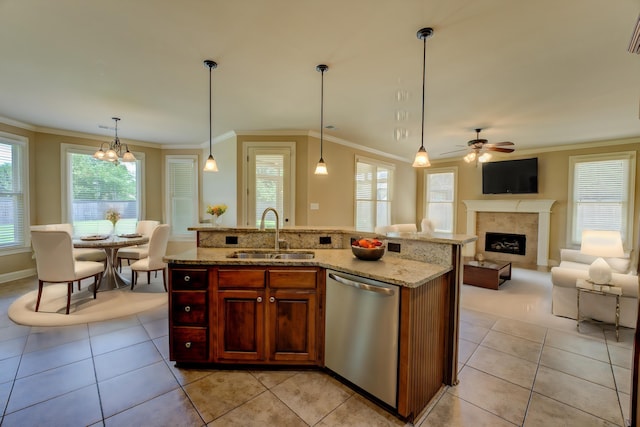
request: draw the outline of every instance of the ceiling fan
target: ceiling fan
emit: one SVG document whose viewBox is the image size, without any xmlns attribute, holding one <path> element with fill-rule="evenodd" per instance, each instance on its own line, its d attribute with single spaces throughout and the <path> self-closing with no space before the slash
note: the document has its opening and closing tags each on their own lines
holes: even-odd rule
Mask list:
<svg viewBox="0 0 640 427">
<path fill-rule="evenodd" d="M 506 141 L 494 143 L 489 143 L 487 139 L 482 139 L 478 137 L 482 129 L 477 127 L 476 132 L 476 139 L 469 140 L 467 144 L 470 150 L 468 154 L 463 159 L 468 163 L 475 161 L 481 163 L 485 163 L 491 159 L 490 151 L 508 153 L 514 152 L 514 148 L 505 148 L 505 146 L 513 146 L 514 142 Z"/>
</svg>

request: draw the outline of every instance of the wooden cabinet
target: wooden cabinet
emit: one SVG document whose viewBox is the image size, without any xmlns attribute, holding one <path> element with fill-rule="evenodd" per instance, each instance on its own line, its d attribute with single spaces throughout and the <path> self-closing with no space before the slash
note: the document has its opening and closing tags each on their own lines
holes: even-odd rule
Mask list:
<svg viewBox="0 0 640 427">
<path fill-rule="evenodd" d="M 322 306 L 324 298 L 324 276 L 318 267 L 262 266 L 223 266 L 195 269 L 170 264 L 170 359 L 179 362 L 194 362 L 299 365 L 322 365 L 324 326 Z"/>
<path fill-rule="evenodd" d="M 169 281 L 170 288 L 169 297 L 170 360 L 189 362 L 205 362 L 209 360 L 209 307 L 208 302 L 209 292 L 208 269 L 175 268 L 170 270 Z"/>
</svg>

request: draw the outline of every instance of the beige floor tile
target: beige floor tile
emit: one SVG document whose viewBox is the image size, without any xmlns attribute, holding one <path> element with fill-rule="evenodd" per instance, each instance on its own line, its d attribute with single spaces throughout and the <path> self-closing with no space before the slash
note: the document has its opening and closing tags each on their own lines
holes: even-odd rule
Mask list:
<svg viewBox="0 0 640 427">
<path fill-rule="evenodd" d="M 89 386 L 37 404 L 28 408 L 21 410 L 5 416 L 2 424 L 4 427 L 15 426 L 36 426 L 40 425 L 55 426 L 81 426 L 93 424 L 102 420 L 102 416 L 96 384 Z"/>
<path fill-rule="evenodd" d="M 499 318 L 499 317 L 494 315 L 477 311 L 466 309 L 462 309 L 460 315 L 460 320 L 480 326 L 489 329 L 492 327 Z"/>
<path fill-rule="evenodd" d="M 0 383 L 0 407 L 5 408 L 7 403 L 13 386 L 13 382 L 7 382 L 5 383 Z"/>
<path fill-rule="evenodd" d="M 489 329 L 481 326 L 476 325 L 472 323 L 461 321 L 460 326 L 459 334 L 460 338 L 479 344 L 483 340 L 487 333 L 488 333 Z"/>
<path fill-rule="evenodd" d="M 553 347 L 546 346 L 543 350 L 540 364 L 549 368 L 587 380 L 606 387 L 614 389 L 615 387 L 611 366 L 609 363 L 602 362 L 588 357 L 573 353 Z"/>
<path fill-rule="evenodd" d="M 584 427 L 588 426 L 593 427 L 612 427 L 616 425 L 575 408 L 552 399 L 548 398 L 537 393 L 533 393 L 524 425 L 524 427 L 553 426 L 561 425 L 565 427 Z"/>
<path fill-rule="evenodd" d="M 632 349 L 635 335 L 635 329 L 620 327 L 619 330 L 619 339 L 617 342 L 615 335 L 615 328 L 609 325 L 606 325 L 604 331 L 608 346 L 610 345 Z"/>
<path fill-rule="evenodd" d="M 146 323 L 143 323 L 143 327 L 146 329 L 148 334 L 152 339 L 168 335 L 168 319 L 157 319 Z"/>
<path fill-rule="evenodd" d="M 155 363 L 163 360 L 157 349 L 151 341 L 147 341 L 100 355 L 94 356 L 94 362 L 97 379 L 99 382 Z"/>
<path fill-rule="evenodd" d="M 543 366 L 540 366 L 534 385 L 534 391 L 547 397 L 554 399 L 591 414 L 617 424 L 622 425 L 622 416 L 616 391 L 611 389 Z"/>
<path fill-rule="evenodd" d="M 27 337 L 20 337 L 0 342 L 0 360 L 2 360 L 14 357 L 19 356 L 23 353 L 23 350 L 28 339 Z"/>
<path fill-rule="evenodd" d="M 182 427 L 203 426 L 204 422 L 182 389 L 176 389 L 152 399 L 148 401 L 110 417 L 105 420 L 105 426 L 110 427 L 123 426 L 121 427 L 138 426 L 163 426 Z"/>
<path fill-rule="evenodd" d="M 459 384 L 449 390 L 450 393 L 462 399 L 488 411 L 499 417 L 511 422 L 519 425 L 523 422 L 530 394 L 530 390 L 467 366 L 459 374 Z"/>
<path fill-rule="evenodd" d="M 621 408 L 623 415 L 623 417 L 626 423 L 625 426 L 631 425 L 630 424 L 630 416 L 631 402 L 631 398 L 630 394 L 619 392 L 618 391 L 618 396 Z"/>
<path fill-rule="evenodd" d="M 632 367 L 632 363 L 633 353 L 632 349 L 615 346 L 609 346 L 608 349 L 611 362 L 614 365 L 629 369 L 633 368 Z"/>
<path fill-rule="evenodd" d="M 6 359 L 0 360 L 0 384 L 5 383 L 9 381 L 13 381 L 15 379 L 21 359 L 20 355 Z"/>
<path fill-rule="evenodd" d="M 211 374 L 215 372 L 210 369 L 204 368 L 200 369 L 192 367 L 186 368 L 180 367 L 176 367 L 174 362 L 165 359 L 165 362 L 177 380 L 179 384 L 183 386 L 190 383 L 194 382 Z"/>
<path fill-rule="evenodd" d="M 84 387 L 95 384 L 95 377 L 93 369 L 93 363 L 91 359 L 86 359 L 81 361 L 43 372 L 27 377 L 16 380 L 12 391 L 6 411 L 10 413 Z"/>
<path fill-rule="evenodd" d="M 89 333 L 92 337 L 132 327 L 139 326 L 141 323 L 135 314 L 130 316 L 128 316 L 99 322 L 89 323 L 88 325 L 89 329 Z"/>
<path fill-rule="evenodd" d="M 542 348 L 542 343 L 537 342 L 504 333 L 491 330 L 484 339 L 481 344 L 482 346 L 491 348 L 526 360 L 530 362 L 538 363 Z"/>
<path fill-rule="evenodd" d="M 425 419 L 418 427 L 441 427 L 445 426 L 468 427 L 511 427 L 515 425 L 495 415 L 461 399 L 449 393 L 445 393 Z"/>
<path fill-rule="evenodd" d="M 214 371 L 212 374 L 186 385 L 184 388 L 202 418 L 208 423 L 250 400 L 267 389 L 249 373 L 242 371 Z M 211 397 L 215 395 L 215 399 Z"/>
<path fill-rule="evenodd" d="M 354 394 L 336 409 L 331 412 L 318 423 L 314 426 L 321 427 L 352 427 L 356 426 L 369 427 L 379 427 L 408 426 L 412 425 L 402 421 L 361 396 Z"/>
<path fill-rule="evenodd" d="M 463 339 L 459 339 L 458 354 L 458 363 L 465 364 L 477 348 L 479 344 L 469 341 Z"/>
<path fill-rule="evenodd" d="M 91 344 L 94 355 L 98 355 L 123 348 L 132 345 L 146 341 L 150 339 L 146 331 L 142 325 L 139 325 L 91 337 Z"/>
<path fill-rule="evenodd" d="M 616 385 L 616 389 L 621 392 L 628 394 L 632 393 L 631 392 L 631 382 L 632 370 L 613 365 L 612 367 Z"/>
<path fill-rule="evenodd" d="M 562 331 L 558 331 L 549 329 L 545 343 L 545 346 L 549 346 L 585 356 L 608 363 L 609 359 L 606 343 L 603 341 L 576 335 Z"/>
<path fill-rule="evenodd" d="M 314 425 L 320 420 L 348 399 L 354 393 L 350 389 L 340 383 L 336 380 L 323 373 L 322 372 L 303 372 L 290 378 L 271 389 L 274 394 L 281 400 L 309 425 Z"/>
<path fill-rule="evenodd" d="M 151 322 L 152 321 L 162 319 L 168 319 L 168 303 L 163 305 L 137 314 L 138 318 L 142 324 Z"/>
<path fill-rule="evenodd" d="M 531 390 L 538 366 L 537 363 L 533 363 L 519 358 L 481 345 L 472 356 L 467 363 L 467 365 L 486 373 L 497 377 Z"/>
<path fill-rule="evenodd" d="M 125 374 L 98 383 L 105 418 L 109 417 L 146 401 L 180 387 L 171 373 L 165 363 L 162 361 Z"/>
<path fill-rule="evenodd" d="M 301 372 L 299 371 L 283 371 L 278 370 L 274 371 L 251 371 L 252 375 L 259 381 L 268 389 L 272 388 L 293 376 Z"/>
<path fill-rule="evenodd" d="M 79 325 L 58 327 L 33 327 L 30 335 L 29 335 L 25 349 L 25 353 L 44 349 L 79 340 L 89 338 L 87 323 Z"/>
<path fill-rule="evenodd" d="M 47 370 L 51 369 L 92 357 L 89 338 L 80 340 L 24 354 L 20 363 L 20 367 L 18 371 L 18 378 L 23 377 Z"/>
<path fill-rule="evenodd" d="M 10 340 L 15 338 L 24 337 L 28 336 L 31 330 L 30 326 L 17 325 L 10 320 L 5 316 L 8 321 L 4 326 L 0 326 L 0 342 Z"/>
<path fill-rule="evenodd" d="M 153 339 L 153 342 L 156 347 L 164 359 L 169 360 L 170 355 L 169 352 L 169 337 L 167 336 L 157 338 Z"/>
<path fill-rule="evenodd" d="M 300 418 L 269 391 L 267 390 L 247 402 L 209 423 L 209 427 L 219 426 L 256 427 L 269 427 L 273 426 L 284 427 L 302 427 L 307 425 Z"/>
<path fill-rule="evenodd" d="M 492 328 L 492 330 L 508 334 L 540 343 L 544 340 L 547 329 L 543 327 L 520 321 L 511 319 L 499 318 Z"/>
</svg>

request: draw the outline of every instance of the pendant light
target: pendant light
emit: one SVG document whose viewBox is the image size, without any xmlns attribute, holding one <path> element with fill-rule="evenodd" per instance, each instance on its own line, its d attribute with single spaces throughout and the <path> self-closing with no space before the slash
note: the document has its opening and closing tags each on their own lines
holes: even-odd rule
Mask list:
<svg viewBox="0 0 640 427">
<path fill-rule="evenodd" d="M 321 101 L 320 140 L 320 159 L 316 166 L 315 173 L 317 175 L 327 175 L 328 173 L 326 165 L 323 158 L 323 114 L 324 82 L 324 73 L 328 70 L 328 66 L 324 64 L 321 64 L 316 67 L 317 71 L 321 72 Z"/>
<path fill-rule="evenodd" d="M 423 47 L 423 74 L 422 97 L 422 123 L 421 146 L 416 154 L 412 167 L 424 168 L 430 166 L 429 156 L 424 146 L 425 111 L 425 92 L 426 70 L 426 39 L 433 35 L 433 29 L 429 27 L 420 29 L 417 33 L 417 38 L 423 40 L 424 49 Z"/>
<path fill-rule="evenodd" d="M 217 67 L 217 63 L 212 60 L 205 60 L 204 65 L 209 68 L 209 128 L 210 132 L 209 137 L 209 154 L 208 158 L 205 163 L 204 170 L 206 172 L 217 172 L 218 170 L 217 163 L 212 154 L 212 83 L 211 85 L 212 77 L 212 70 Z"/>
<path fill-rule="evenodd" d="M 108 144 L 108 148 L 106 152 L 102 149 L 107 142 L 101 144 L 99 150 L 96 151 L 93 156 L 96 159 L 112 162 L 117 165 L 120 160 L 123 162 L 135 162 L 136 160 L 135 156 L 129 150 L 127 145 L 120 142 L 118 135 L 118 123 L 121 119 L 117 117 L 112 118 L 115 122 L 115 137 L 114 141 Z"/>
</svg>

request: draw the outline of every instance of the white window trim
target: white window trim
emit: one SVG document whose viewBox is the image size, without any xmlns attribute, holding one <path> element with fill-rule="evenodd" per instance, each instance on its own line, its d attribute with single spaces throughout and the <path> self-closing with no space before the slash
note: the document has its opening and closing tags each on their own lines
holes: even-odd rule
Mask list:
<svg viewBox="0 0 640 427">
<path fill-rule="evenodd" d="M 453 167 L 431 168 L 425 170 L 423 185 L 424 191 L 423 217 L 428 219 L 427 215 L 428 209 L 428 199 L 427 195 L 428 187 L 428 175 L 430 174 L 447 173 L 451 172 L 454 176 L 454 182 L 452 208 L 452 216 L 453 214 L 452 222 L 453 234 L 457 228 L 457 207 L 458 193 L 457 189 L 458 181 L 458 166 Z"/>
<path fill-rule="evenodd" d="M 390 225 L 394 223 L 394 200 L 395 192 L 396 170 L 395 164 L 364 156 L 359 155 L 355 155 L 354 162 L 354 171 L 357 171 L 357 164 L 360 162 L 376 166 L 376 167 L 385 167 L 393 172 L 390 185 L 388 186 L 390 219 Z M 354 176 L 354 203 L 353 210 L 354 213 L 353 222 L 355 228 L 357 224 L 357 182 L 355 182 L 355 174 Z M 378 201 L 376 197 L 376 202 Z M 376 214 L 374 218 L 378 215 Z"/>
<path fill-rule="evenodd" d="M 199 181 L 199 155 L 165 155 L 165 201 L 164 205 L 165 217 L 165 222 L 172 225 L 171 210 L 170 180 L 169 165 L 171 160 L 193 160 L 195 166 L 194 181 L 195 194 L 200 198 Z M 171 241 L 192 241 L 196 235 L 195 231 L 188 232 L 183 234 L 174 234 L 173 227 L 172 228 L 172 233 L 170 237 Z M 195 217 L 193 218 L 194 224 L 199 224 L 199 209 L 195 209 Z M 195 202 L 199 205 L 198 201 Z"/>
<path fill-rule="evenodd" d="M 22 136 L 0 131 L 0 140 L 4 139 L 9 142 L 17 144 L 21 146 L 23 150 L 22 162 L 21 166 L 22 170 L 22 176 L 24 200 L 23 236 L 24 246 L 20 247 L 18 246 L 11 248 L 0 250 L 0 255 L 4 256 L 9 255 L 28 252 L 31 252 L 30 241 L 30 227 L 31 223 L 30 216 L 30 211 L 29 178 L 30 174 L 29 167 L 29 142 L 28 138 Z"/>
<path fill-rule="evenodd" d="M 623 151 L 621 152 L 585 155 L 569 156 L 567 211 L 566 246 L 572 248 L 580 248 L 573 242 L 572 235 L 575 211 L 575 205 L 573 197 L 574 193 L 574 184 L 575 164 L 581 162 L 614 160 L 625 159 L 629 159 L 628 196 L 626 234 L 622 237 L 624 244 L 625 250 L 629 250 L 633 248 L 635 244 L 633 235 L 634 219 L 635 186 L 636 174 L 636 151 Z"/>
<path fill-rule="evenodd" d="M 244 141 L 242 145 L 242 165 L 243 170 L 242 177 L 242 207 L 241 224 L 248 225 L 248 206 L 249 176 L 250 172 L 248 166 L 249 148 L 265 149 L 274 148 L 289 148 L 291 154 L 290 175 L 291 173 L 290 194 L 290 198 L 289 202 L 290 206 L 289 224 L 293 225 L 296 224 L 295 217 L 296 172 L 296 141 L 279 142 L 267 141 L 269 142 L 248 141 Z"/>
<path fill-rule="evenodd" d="M 71 192 L 71 172 L 67 160 L 68 154 L 72 153 L 93 155 L 97 149 L 90 146 L 62 143 L 60 146 L 61 156 L 60 154 L 61 186 L 61 199 L 63 202 L 61 208 L 61 214 L 62 222 L 72 222 L 70 216 L 69 207 L 72 201 L 69 199 Z M 137 191 L 140 196 L 139 205 L 139 211 L 140 219 L 146 218 L 145 173 L 145 157 L 144 153 L 134 151 L 133 153 L 138 161 L 138 166 L 137 171 L 139 179 L 137 179 Z"/>
</svg>

